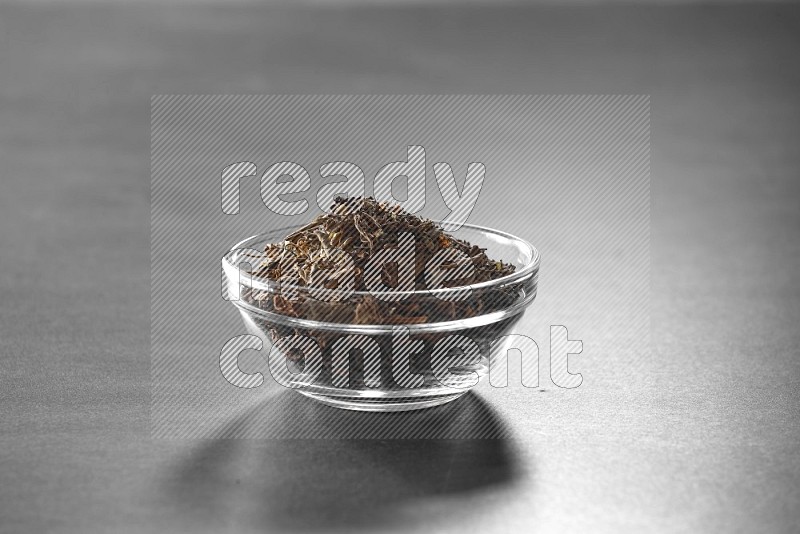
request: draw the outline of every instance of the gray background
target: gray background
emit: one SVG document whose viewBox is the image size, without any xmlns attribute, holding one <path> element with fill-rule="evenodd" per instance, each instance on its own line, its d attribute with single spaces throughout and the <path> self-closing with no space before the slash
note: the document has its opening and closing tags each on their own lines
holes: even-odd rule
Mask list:
<svg viewBox="0 0 800 534">
<path fill-rule="evenodd" d="M 2 433 L 0 437 L 0 530 L 69 532 L 385 530 L 476 531 L 796 531 L 798 527 L 798 333 L 798 190 L 800 114 L 797 60 L 800 10 L 790 5 L 447 8 L 331 8 L 309 11 L 247 6 L 185 8 L 16 5 L 0 5 L 0 255 L 2 387 Z M 611 353 L 604 361 L 582 360 L 585 381 L 595 377 L 608 387 L 546 392 L 528 405 L 495 406 L 489 396 L 470 398 L 461 411 L 495 409 L 498 423 L 510 427 L 513 439 L 444 441 L 167 441 L 150 439 L 149 105 L 151 93 L 635 93 L 652 95 L 652 237 L 651 352 L 637 358 L 638 375 L 614 373 L 633 357 Z M 230 419 L 230 426 L 255 424 L 259 412 L 250 410 Z"/>
</svg>

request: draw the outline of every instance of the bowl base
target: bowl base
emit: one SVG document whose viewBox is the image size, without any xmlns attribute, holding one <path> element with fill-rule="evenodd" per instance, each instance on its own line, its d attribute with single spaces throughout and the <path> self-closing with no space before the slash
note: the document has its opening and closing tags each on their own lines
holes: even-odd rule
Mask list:
<svg viewBox="0 0 800 534">
<path fill-rule="evenodd" d="M 359 411 L 380 412 L 410 411 L 438 406 L 455 400 L 464 395 L 467 391 L 422 397 L 383 397 L 333 396 L 298 390 L 297 392 L 326 405 L 342 409 Z"/>
</svg>

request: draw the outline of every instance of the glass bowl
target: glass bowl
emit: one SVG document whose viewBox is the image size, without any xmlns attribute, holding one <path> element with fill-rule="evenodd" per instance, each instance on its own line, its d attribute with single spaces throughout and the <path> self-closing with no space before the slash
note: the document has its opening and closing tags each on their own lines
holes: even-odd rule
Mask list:
<svg viewBox="0 0 800 534">
<path fill-rule="evenodd" d="M 447 288 L 434 277 L 431 288 L 415 286 L 413 290 L 398 291 L 383 284 L 372 291 L 355 291 L 316 284 L 312 295 L 304 284 L 283 283 L 253 274 L 263 260 L 265 245 L 279 242 L 302 226 L 278 229 L 248 238 L 236 244 L 222 259 L 227 297 L 239 311 L 249 333 L 259 337 L 269 349 L 269 371 L 278 383 L 325 404 L 345 409 L 371 411 L 400 411 L 431 407 L 452 401 L 463 395 L 488 373 L 492 361 L 510 348 L 508 335 L 536 296 L 540 255 L 530 243 L 512 235 L 488 228 L 465 224 L 450 235 L 485 250 L 486 257 L 516 266 L 514 272 L 497 279 Z M 413 310 L 413 316 L 391 314 L 391 321 L 381 324 L 374 322 L 372 310 Z M 395 263 L 414 262 L 414 257 L 395 258 Z"/>
</svg>

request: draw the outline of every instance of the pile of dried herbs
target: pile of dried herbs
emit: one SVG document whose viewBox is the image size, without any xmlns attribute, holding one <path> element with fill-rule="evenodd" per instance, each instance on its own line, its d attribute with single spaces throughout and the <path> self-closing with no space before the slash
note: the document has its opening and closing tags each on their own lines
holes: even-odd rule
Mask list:
<svg viewBox="0 0 800 534">
<path fill-rule="evenodd" d="M 514 272 L 514 266 L 488 257 L 483 249 L 446 233 L 433 221 L 412 215 L 398 207 L 369 198 L 337 198 L 330 210 L 284 238 L 283 242 L 268 244 L 258 258 L 247 256 L 254 268 L 251 274 L 278 282 L 269 292 L 242 288 L 241 298 L 248 304 L 274 314 L 329 323 L 351 324 L 404 325 L 458 320 L 502 310 L 520 301 L 528 290 L 523 282 L 472 289 L 463 299 L 446 299 L 426 291 L 429 275 L 447 271 L 452 276 L 440 277 L 441 287 L 460 287 L 501 278 Z M 431 370 L 431 355 L 437 341 L 455 333 L 470 338 L 479 348 L 483 364 L 488 362 L 491 342 L 506 333 L 522 317 L 520 312 L 477 327 L 456 327 L 448 331 L 421 331 L 410 334 L 411 339 L 422 341 L 421 349 L 409 355 L 411 372 L 422 375 L 426 386 L 437 386 Z M 328 383 L 344 371 L 332 367 L 332 352 L 337 341 L 348 335 L 333 328 L 306 328 L 292 322 L 263 317 L 254 319 L 258 328 L 268 332 L 273 340 L 295 335 L 311 337 L 322 349 L 322 381 Z M 380 268 L 379 276 L 386 292 L 398 287 L 399 260 L 380 263 L 383 251 L 400 250 L 398 239 L 402 234 L 413 255 L 413 280 L 403 279 L 412 289 L 403 301 L 380 298 L 369 292 L 365 278 L 369 277 L 374 285 L 376 273 L 367 270 Z M 394 347 L 393 335 L 381 333 L 371 336 L 380 348 L 381 383 L 391 389 L 396 387 L 392 370 Z M 357 350 L 349 355 L 349 388 L 364 389 L 364 356 Z M 340 299 L 317 299 L 311 293 L 321 280 L 323 289 L 334 292 L 342 285 L 351 291 L 342 291 Z M 302 355 L 288 353 L 285 358 L 301 365 Z M 407 262 L 403 267 L 404 276 L 410 276 Z M 458 254 L 439 253 L 453 249 Z"/>
<path fill-rule="evenodd" d="M 459 267 L 452 260 L 435 264 L 430 261 L 439 251 L 451 248 L 460 252 L 459 257 L 473 264 L 468 276 L 443 282 L 443 287 L 458 287 L 496 279 L 514 272 L 514 265 L 489 259 L 483 249 L 447 234 L 433 221 L 412 215 L 396 206 L 370 198 L 344 198 L 338 197 L 329 211 L 287 236 L 282 243 L 274 243 L 266 246 L 263 259 L 252 274 L 273 280 L 288 283 L 299 289 L 291 299 L 280 293 L 253 293 L 249 299 L 261 308 L 295 317 L 331 322 L 365 324 L 409 324 L 466 318 L 502 308 L 514 301 L 517 296 L 513 288 L 495 288 L 490 291 L 473 291 L 470 297 L 461 301 L 443 300 L 424 292 L 402 301 L 384 301 L 365 293 L 364 271 L 370 259 L 384 249 L 397 247 L 398 236 L 405 232 L 414 238 L 414 290 L 426 290 L 426 269 L 448 270 Z M 334 289 L 348 276 L 352 277 L 353 288 L 358 292 L 344 301 L 325 302 L 310 297 L 302 288 L 308 284 L 315 271 L 325 270 L 325 288 Z M 388 262 L 383 265 L 380 276 L 388 291 L 397 286 L 398 266 Z M 344 262 L 342 253 L 351 258 Z M 293 261 L 286 261 L 288 253 Z"/>
</svg>

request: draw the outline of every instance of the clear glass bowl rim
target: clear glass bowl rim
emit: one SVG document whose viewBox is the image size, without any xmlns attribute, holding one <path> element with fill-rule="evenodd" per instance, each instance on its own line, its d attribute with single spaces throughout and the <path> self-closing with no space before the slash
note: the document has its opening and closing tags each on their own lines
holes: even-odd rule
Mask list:
<svg viewBox="0 0 800 534">
<path fill-rule="evenodd" d="M 522 310 L 536 297 L 536 279 L 533 290 L 522 299 L 505 309 L 464 319 L 420 324 L 357 324 L 324 322 L 298 318 L 271 312 L 249 305 L 241 300 L 231 301 L 238 307 L 250 314 L 269 319 L 279 324 L 301 328 L 321 330 L 333 330 L 351 333 L 374 334 L 391 332 L 403 327 L 414 333 L 444 331 L 482 326 L 499 321 Z M 490 228 L 471 224 L 463 224 L 462 228 L 499 236 L 511 241 L 525 249 L 530 256 L 530 260 L 515 272 L 497 279 L 466 286 L 428 290 L 371 292 L 367 291 L 352 291 L 351 296 L 359 295 L 363 296 L 370 295 L 379 298 L 386 295 L 411 297 L 415 295 L 435 296 L 443 298 L 460 294 L 466 288 L 475 289 L 501 288 L 538 275 L 540 260 L 539 251 L 529 242 L 511 234 Z M 235 244 L 222 258 L 223 271 L 229 283 L 234 277 L 240 278 L 238 283 L 252 289 L 271 292 L 278 291 L 282 285 L 270 279 L 249 275 L 239 277 L 239 267 L 230 261 L 230 253 L 239 249 L 245 249 L 269 236 L 278 235 L 277 240 L 303 225 L 299 224 L 251 236 Z M 441 221 L 433 221 L 439 225 Z M 304 286 L 296 286 L 302 290 Z"/>
</svg>

